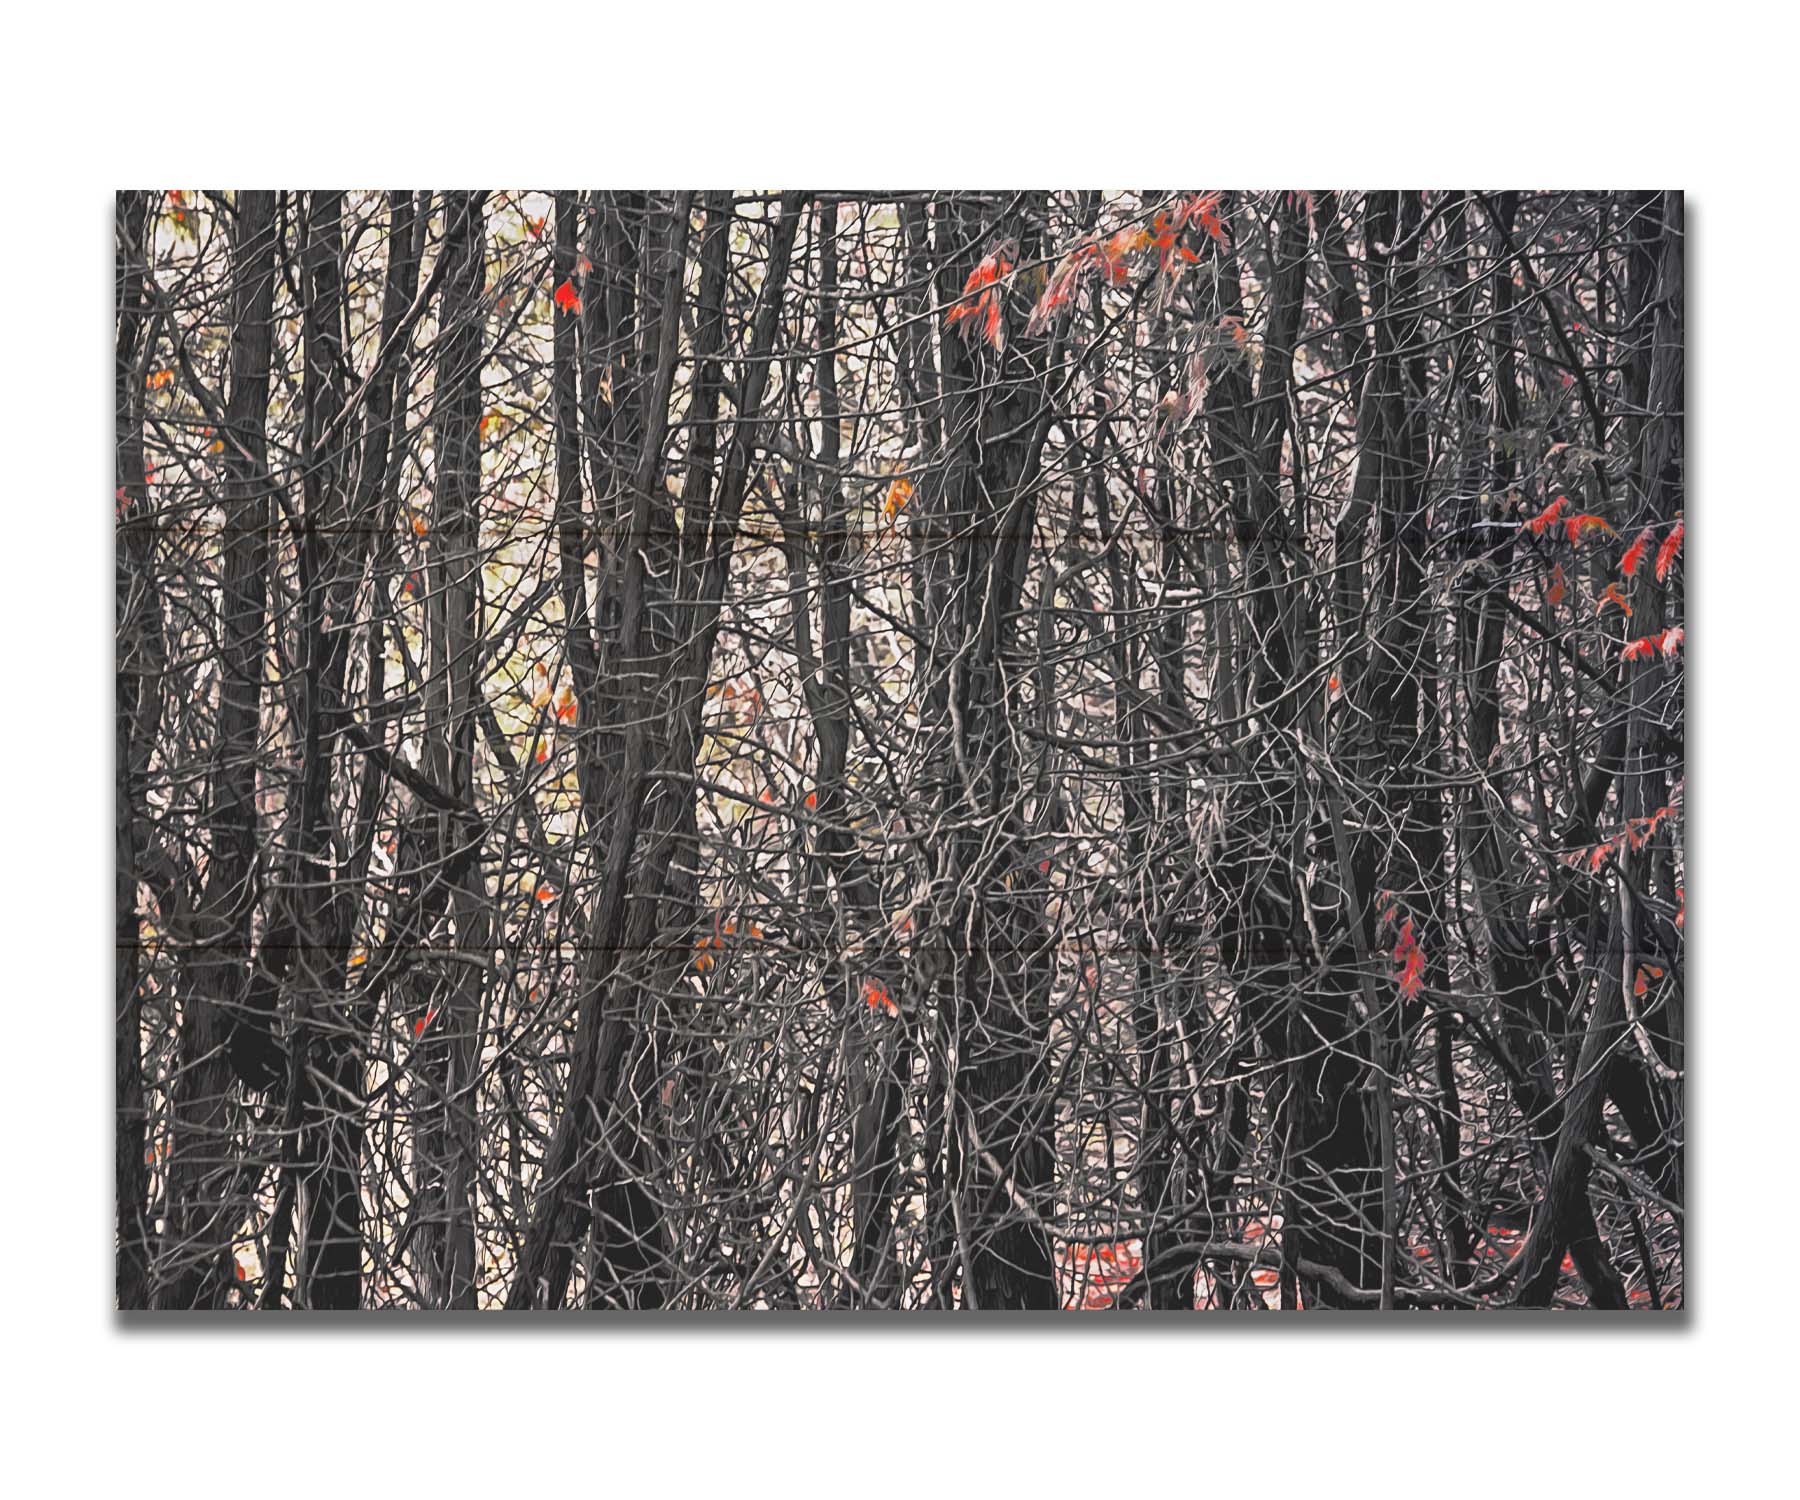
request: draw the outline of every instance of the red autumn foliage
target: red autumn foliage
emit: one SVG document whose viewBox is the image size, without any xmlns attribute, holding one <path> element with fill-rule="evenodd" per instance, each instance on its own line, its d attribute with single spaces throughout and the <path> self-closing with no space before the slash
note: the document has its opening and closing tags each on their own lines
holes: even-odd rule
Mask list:
<svg viewBox="0 0 1800 1500">
<path fill-rule="evenodd" d="M 1542 537 L 1550 527 L 1557 523 L 1569 506 L 1569 502 L 1567 496 L 1557 496 L 1544 510 L 1527 520 L 1526 525 L 1533 535 Z"/>
<path fill-rule="evenodd" d="M 1679 520 L 1658 551 L 1655 566 L 1655 576 L 1659 583 L 1665 582 L 1671 567 L 1681 551 L 1685 534 L 1685 522 Z"/>
<path fill-rule="evenodd" d="M 1571 546 L 1578 545 L 1583 536 L 1594 531 L 1601 531 L 1610 534 L 1612 530 L 1610 525 L 1604 518 L 1592 513 L 1585 513 L 1564 518 L 1562 523 L 1565 529 L 1567 540 Z"/>
<path fill-rule="evenodd" d="M 1004 351 L 1005 335 L 1001 309 L 1002 281 L 1013 272 L 1015 262 L 1007 246 L 993 251 L 984 257 L 967 279 L 962 298 L 946 312 L 944 322 L 946 329 L 961 323 L 968 324 L 961 330 L 966 341 L 975 335 L 983 338 L 997 351 Z"/>
<path fill-rule="evenodd" d="M 1621 649 L 1621 660 L 1627 662 L 1637 662 L 1653 660 L 1658 653 L 1672 659 L 1685 645 L 1685 627 L 1674 627 L 1652 635 L 1637 638 L 1626 643 Z"/>
</svg>

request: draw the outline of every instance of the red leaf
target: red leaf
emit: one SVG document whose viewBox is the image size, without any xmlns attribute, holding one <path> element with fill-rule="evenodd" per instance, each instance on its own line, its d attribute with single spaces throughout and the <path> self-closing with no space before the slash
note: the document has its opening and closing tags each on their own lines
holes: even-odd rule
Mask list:
<svg viewBox="0 0 1800 1500">
<path fill-rule="evenodd" d="M 1566 580 L 1561 563 L 1555 566 L 1552 583 L 1546 594 L 1546 601 L 1552 608 L 1561 604 L 1566 596 Z"/>
<path fill-rule="evenodd" d="M 571 281 L 565 280 L 553 293 L 555 306 L 561 311 L 578 314 L 582 309 L 581 298 L 574 288 Z"/>
<path fill-rule="evenodd" d="M 1571 546 L 1578 545 L 1582 537 L 1589 532 L 1598 530 L 1611 534 L 1612 529 L 1602 516 L 1589 513 L 1566 517 L 1563 521 L 1568 542 Z"/>
<path fill-rule="evenodd" d="M 1569 502 L 1566 496 L 1559 496 L 1541 512 L 1527 521 L 1526 525 L 1533 534 L 1540 537 L 1561 518 L 1564 511 L 1568 508 Z"/>
<path fill-rule="evenodd" d="M 1219 197 L 1218 193 L 1202 194 L 1190 202 L 1189 213 L 1197 215 L 1205 232 L 1222 245 L 1226 239 L 1226 232 L 1218 213 Z"/>
<path fill-rule="evenodd" d="M 1628 548 L 1621 558 L 1620 571 L 1626 577 L 1634 576 L 1636 569 L 1640 564 L 1653 537 L 1653 527 L 1645 527 Z"/>
<path fill-rule="evenodd" d="M 1678 521 L 1673 530 L 1658 551 L 1655 566 L 1655 575 L 1659 583 L 1665 582 L 1670 568 L 1682 549 L 1685 532 L 1685 521 Z"/>
</svg>

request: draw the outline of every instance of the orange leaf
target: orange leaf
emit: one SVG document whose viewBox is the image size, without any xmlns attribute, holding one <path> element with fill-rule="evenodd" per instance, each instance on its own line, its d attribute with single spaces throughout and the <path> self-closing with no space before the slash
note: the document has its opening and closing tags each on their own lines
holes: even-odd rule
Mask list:
<svg viewBox="0 0 1800 1500">
<path fill-rule="evenodd" d="M 424 517 L 415 513 L 411 519 L 412 528 L 416 536 L 423 538 L 427 535 L 429 528 L 428 524 Z"/>
<path fill-rule="evenodd" d="M 546 903 L 555 899 L 557 894 L 556 888 L 548 884 L 540 884 L 535 891 L 535 899 L 541 903 Z"/>
<path fill-rule="evenodd" d="M 174 372 L 170 369 L 165 368 L 150 373 L 146 380 L 146 387 L 152 390 L 163 389 L 172 385 L 174 378 Z"/>
<path fill-rule="evenodd" d="M 571 723 L 575 722 L 578 712 L 578 706 L 571 688 L 565 688 L 557 703 L 556 716 L 558 720 Z"/>
<path fill-rule="evenodd" d="M 1620 585 L 1616 581 L 1607 585 L 1597 605 L 1596 612 L 1603 612 L 1608 603 L 1616 604 L 1628 618 L 1632 613 L 1632 607 L 1625 597 Z"/>
<path fill-rule="evenodd" d="M 1546 595 L 1547 603 L 1552 607 L 1560 605 L 1566 596 L 1566 580 L 1561 563 L 1555 566 L 1552 583 Z"/>
</svg>

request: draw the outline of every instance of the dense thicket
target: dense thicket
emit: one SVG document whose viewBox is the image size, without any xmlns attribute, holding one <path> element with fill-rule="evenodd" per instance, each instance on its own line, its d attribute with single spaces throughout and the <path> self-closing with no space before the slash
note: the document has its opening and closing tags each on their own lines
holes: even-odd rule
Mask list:
<svg viewBox="0 0 1800 1500">
<path fill-rule="evenodd" d="M 126 192 L 117 199 L 117 1303 L 133 1307 L 1671 1307 L 1683 1295 L 1683 218 L 1679 193 L 500 193 Z"/>
</svg>

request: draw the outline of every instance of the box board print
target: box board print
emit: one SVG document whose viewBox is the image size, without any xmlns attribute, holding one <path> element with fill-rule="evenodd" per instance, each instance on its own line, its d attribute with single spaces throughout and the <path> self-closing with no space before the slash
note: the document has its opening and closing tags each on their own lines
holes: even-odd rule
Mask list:
<svg viewBox="0 0 1800 1500">
<path fill-rule="evenodd" d="M 1666 1309 L 1683 1304 L 1684 784 L 1683 200 L 1679 193 L 1460 191 L 221 192 L 123 191 L 116 206 L 117 1306 L 123 1308 L 1136 1311 Z"/>
</svg>

